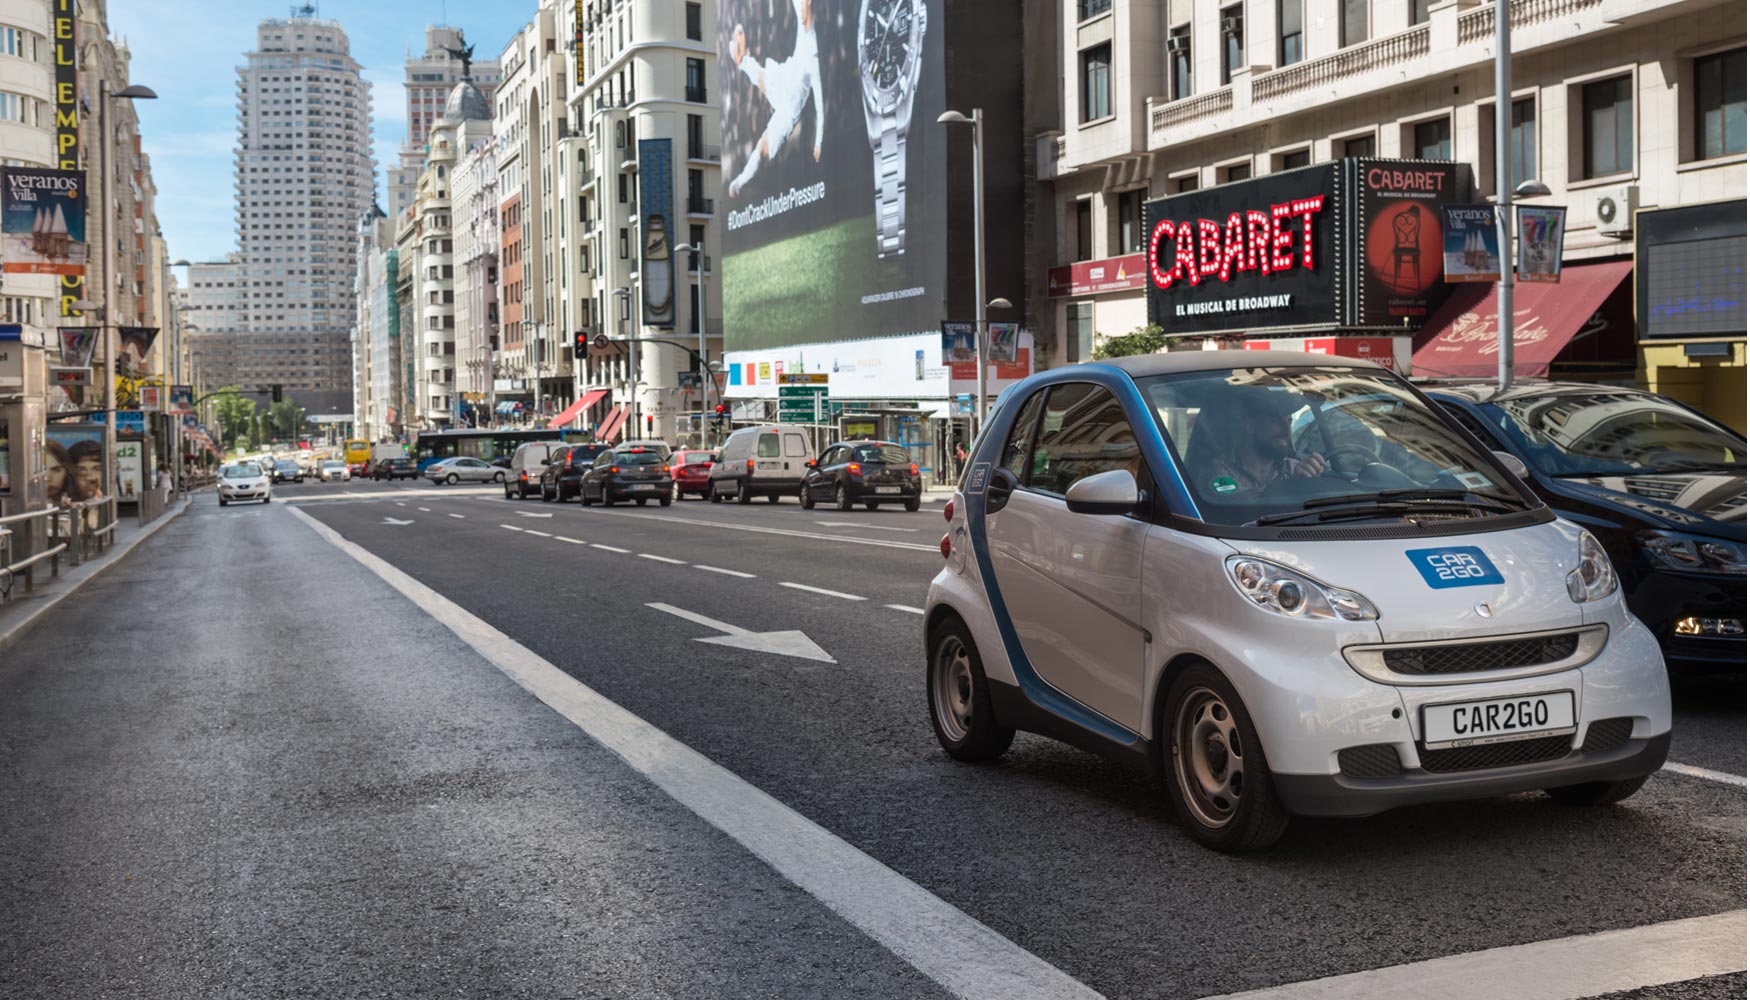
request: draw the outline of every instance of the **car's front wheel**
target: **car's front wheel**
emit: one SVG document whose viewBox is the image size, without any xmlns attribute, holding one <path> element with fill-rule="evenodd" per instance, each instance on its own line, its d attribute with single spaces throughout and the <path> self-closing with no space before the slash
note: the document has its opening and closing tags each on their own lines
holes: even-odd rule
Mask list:
<svg viewBox="0 0 1750 1000">
<path fill-rule="evenodd" d="M 1239 696 L 1220 672 L 1203 663 L 1185 668 L 1174 681 L 1167 703 L 1165 721 L 1168 786 L 1175 812 L 1188 833 L 1208 847 L 1223 851 L 1244 851 L 1265 848 L 1283 836 L 1290 817 L 1276 797 L 1262 749 L 1249 716 Z"/>
<path fill-rule="evenodd" d="M 493 482 L 498 483 L 503 483 L 505 480 L 505 476 L 503 472 L 496 472 L 493 476 Z"/>
<path fill-rule="evenodd" d="M 1593 782 L 1545 789 L 1545 793 L 1558 802 L 1575 806 L 1600 806 L 1613 804 L 1624 800 L 1636 793 L 1646 781 L 1646 775 L 1614 782 Z"/>
<path fill-rule="evenodd" d="M 1012 745 L 1015 729 L 1004 726 L 996 719 L 981 659 L 963 622 L 954 618 L 938 626 L 932 637 L 926 684 L 932 726 L 943 749 L 955 759 L 971 762 L 990 761 L 1000 756 Z"/>
<path fill-rule="evenodd" d="M 799 501 L 803 510 L 812 510 L 815 505 L 808 486 L 805 482 L 799 489 Z"/>
<path fill-rule="evenodd" d="M 717 489 L 714 481 L 709 481 L 707 488 L 707 496 L 710 502 L 715 504 L 722 502 L 723 496 Z"/>
<path fill-rule="evenodd" d="M 904 507 L 907 512 L 916 512 L 920 510 L 921 504 L 921 500 L 916 498 L 906 500 Z"/>
</svg>

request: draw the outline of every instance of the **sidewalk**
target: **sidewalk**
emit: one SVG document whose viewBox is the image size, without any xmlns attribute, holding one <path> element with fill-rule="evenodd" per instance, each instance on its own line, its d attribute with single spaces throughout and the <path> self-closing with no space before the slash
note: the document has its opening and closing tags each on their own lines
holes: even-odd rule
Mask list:
<svg viewBox="0 0 1750 1000">
<path fill-rule="evenodd" d="M 38 565 L 35 589 L 26 592 L 22 575 L 16 583 L 10 602 L 0 604 L 0 654 L 4 654 L 22 639 L 47 613 L 89 581 L 126 557 L 134 548 L 184 511 L 193 501 L 194 494 L 186 494 L 145 527 L 133 515 L 119 518 L 114 534 L 114 543 L 106 548 L 103 553 L 76 566 L 67 558 L 62 558 L 59 576 L 51 576 L 47 562 Z"/>
</svg>

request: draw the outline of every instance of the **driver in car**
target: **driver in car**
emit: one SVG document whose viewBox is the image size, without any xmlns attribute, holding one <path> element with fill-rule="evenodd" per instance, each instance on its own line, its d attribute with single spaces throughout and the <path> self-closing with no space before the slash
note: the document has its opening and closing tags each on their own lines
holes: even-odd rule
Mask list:
<svg viewBox="0 0 1750 1000">
<path fill-rule="evenodd" d="M 1204 480 L 1216 494 L 1256 493 L 1272 482 L 1324 474 L 1328 464 L 1324 455 L 1315 451 L 1295 456 L 1291 435 L 1291 417 L 1300 405 L 1279 393 L 1271 392 L 1247 397 L 1246 406 L 1236 409 L 1226 422 L 1224 446 L 1215 453 L 1203 473 Z"/>
</svg>

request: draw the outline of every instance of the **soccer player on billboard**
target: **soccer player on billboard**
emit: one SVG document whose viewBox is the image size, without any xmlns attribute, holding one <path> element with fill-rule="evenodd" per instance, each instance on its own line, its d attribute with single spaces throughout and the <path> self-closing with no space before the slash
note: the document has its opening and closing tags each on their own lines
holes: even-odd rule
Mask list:
<svg viewBox="0 0 1750 1000">
<path fill-rule="evenodd" d="M 738 23 L 731 39 L 731 59 L 771 106 L 772 114 L 752 154 L 728 187 L 730 197 L 735 198 L 756 173 L 763 162 L 771 160 L 797 128 L 810 98 L 815 106 L 813 156 L 816 163 L 821 159 L 825 120 L 818 44 L 814 28 L 813 0 L 790 0 L 799 21 L 793 50 L 789 58 L 781 61 L 750 58 L 744 27 Z"/>
</svg>

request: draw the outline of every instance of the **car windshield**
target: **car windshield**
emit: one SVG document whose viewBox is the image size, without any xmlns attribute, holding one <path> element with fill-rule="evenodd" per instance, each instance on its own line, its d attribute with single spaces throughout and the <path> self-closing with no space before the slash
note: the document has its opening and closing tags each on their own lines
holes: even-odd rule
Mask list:
<svg viewBox="0 0 1750 1000">
<path fill-rule="evenodd" d="M 294 471 L 298 469 L 298 465 L 292 461 L 280 461 L 276 467 L 281 471 Z"/>
<path fill-rule="evenodd" d="M 323 468 L 328 469 L 335 469 L 344 468 L 344 463 L 336 461 L 326 461 L 322 463 Z"/>
<path fill-rule="evenodd" d="M 709 464 L 714 462 L 716 458 L 715 454 L 710 452 L 683 452 L 679 457 L 680 461 L 676 464 Z"/>
<path fill-rule="evenodd" d="M 853 460 L 863 463 L 882 463 L 894 465 L 906 465 L 910 463 L 910 456 L 903 447 L 893 444 L 864 444 L 855 446 L 853 450 Z"/>
<path fill-rule="evenodd" d="M 256 478 L 260 476 L 261 472 L 258 466 L 251 464 L 237 464 L 224 467 L 222 474 L 223 478 L 232 479 L 241 479 Z"/>
<path fill-rule="evenodd" d="M 632 451 L 616 453 L 614 460 L 617 464 L 632 466 L 645 466 L 658 465 L 662 463 L 661 455 L 655 451 Z"/>
<path fill-rule="evenodd" d="M 1659 397 L 1647 393 L 1601 392 L 1523 396 L 1480 406 L 1486 418 L 1509 439 L 1531 467 L 1549 476 L 1605 476 L 1667 471 L 1735 470 L 1741 475 L 1745 467 L 1745 441 L 1720 425 Z"/>
<path fill-rule="evenodd" d="M 1467 443 L 1401 380 L 1386 370 L 1334 367 L 1237 368 L 1138 379 L 1138 384 L 1155 413 L 1203 519 L 1213 524 L 1248 525 L 1263 517 L 1307 515 L 1308 524 L 1351 513 L 1398 518 L 1417 500 L 1439 501 L 1425 513 L 1473 516 L 1459 505 L 1468 497 L 1489 497 L 1488 510 L 1529 506 L 1491 459 Z"/>
</svg>

